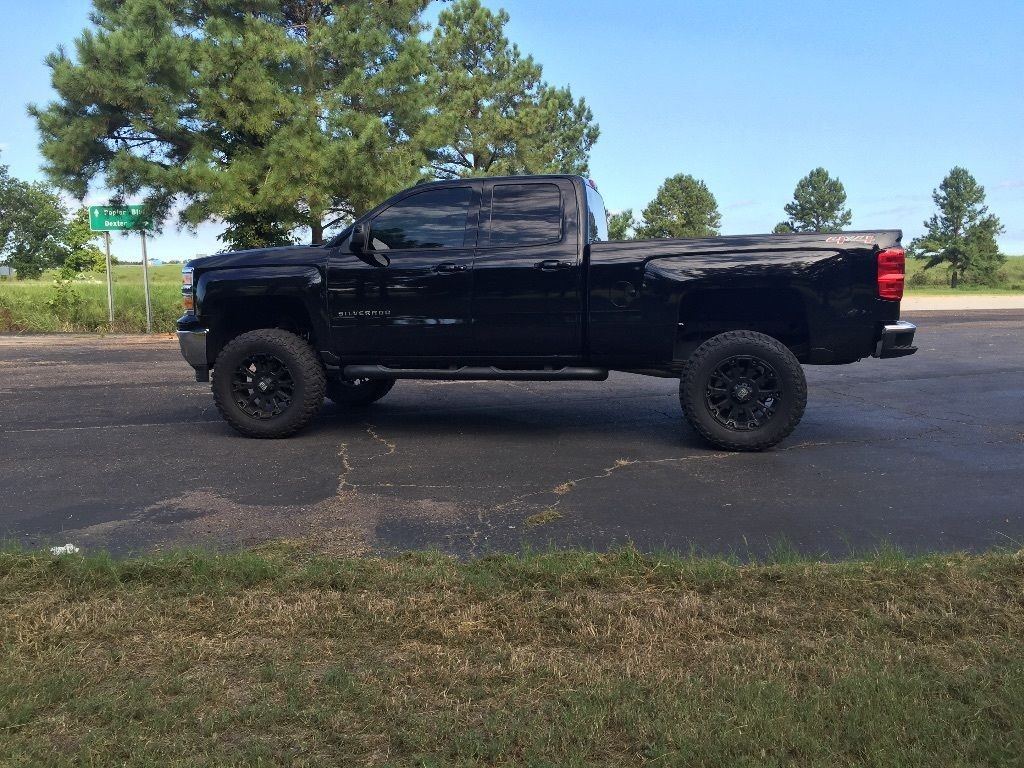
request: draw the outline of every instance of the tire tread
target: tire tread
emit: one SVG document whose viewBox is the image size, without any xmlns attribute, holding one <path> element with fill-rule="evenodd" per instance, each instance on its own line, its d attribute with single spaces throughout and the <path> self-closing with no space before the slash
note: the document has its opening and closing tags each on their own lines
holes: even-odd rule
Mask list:
<svg viewBox="0 0 1024 768">
<path fill-rule="evenodd" d="M 256 342 L 270 348 L 283 347 L 298 363 L 298 368 L 292 375 L 303 379 L 303 396 L 301 403 L 294 403 L 292 407 L 299 406 L 294 412 L 283 414 L 289 416 L 279 424 L 264 423 L 261 429 L 252 429 L 255 422 L 239 419 L 234 404 L 223 402 L 217 387 L 218 374 L 223 375 L 224 365 L 214 365 L 212 387 L 216 406 L 221 415 L 234 429 L 249 437 L 271 439 L 287 437 L 299 431 L 312 420 L 323 404 L 326 386 L 326 376 L 322 363 L 312 346 L 304 339 L 290 332 L 277 328 L 264 328 L 240 334 L 225 345 L 217 357 L 217 363 L 229 359 L 242 346 Z"/>
<path fill-rule="evenodd" d="M 752 452 L 763 451 L 777 444 L 790 435 L 799 423 L 803 415 L 807 398 L 806 380 L 799 362 L 789 348 L 776 339 L 756 331 L 742 330 L 733 330 L 716 335 L 699 346 L 687 361 L 680 379 L 680 401 L 686 420 L 694 430 L 710 443 L 725 450 Z M 696 381 L 697 373 L 707 358 L 719 354 L 723 347 L 739 342 L 767 346 L 789 363 L 778 375 L 787 377 L 797 400 L 797 408 L 787 410 L 789 417 L 781 429 L 777 428 L 762 440 L 755 442 L 739 442 L 711 432 L 697 417 L 696 408 L 703 404 L 701 399 L 693 396 L 694 392 L 699 390 L 703 396 L 703 383 Z"/>
</svg>

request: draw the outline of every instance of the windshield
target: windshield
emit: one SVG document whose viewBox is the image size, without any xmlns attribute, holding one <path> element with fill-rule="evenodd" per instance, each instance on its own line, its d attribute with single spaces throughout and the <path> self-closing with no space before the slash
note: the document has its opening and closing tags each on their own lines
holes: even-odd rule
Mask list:
<svg viewBox="0 0 1024 768">
<path fill-rule="evenodd" d="M 586 191 L 588 215 L 588 231 L 587 242 L 607 241 L 609 239 L 608 232 L 607 216 L 603 199 L 596 189 L 589 181 L 584 184 Z"/>
</svg>

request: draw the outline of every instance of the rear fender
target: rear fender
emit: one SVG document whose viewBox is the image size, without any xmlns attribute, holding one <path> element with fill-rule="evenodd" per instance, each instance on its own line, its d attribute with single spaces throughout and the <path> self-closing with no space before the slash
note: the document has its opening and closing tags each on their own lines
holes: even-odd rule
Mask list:
<svg viewBox="0 0 1024 768">
<path fill-rule="evenodd" d="M 843 251 L 816 251 L 772 253 L 759 255 L 721 253 L 699 259 L 681 257 L 652 260 L 646 264 L 644 286 L 655 304 L 664 308 L 662 312 L 651 312 L 660 319 L 659 352 L 671 359 L 684 358 L 702 341 L 724 331 L 743 328 L 760 331 L 776 337 L 788 344 L 801 359 L 808 360 L 815 345 L 831 343 L 825 339 L 832 327 L 831 317 L 851 317 L 857 303 L 851 289 L 861 282 L 850 273 L 848 260 Z"/>
</svg>

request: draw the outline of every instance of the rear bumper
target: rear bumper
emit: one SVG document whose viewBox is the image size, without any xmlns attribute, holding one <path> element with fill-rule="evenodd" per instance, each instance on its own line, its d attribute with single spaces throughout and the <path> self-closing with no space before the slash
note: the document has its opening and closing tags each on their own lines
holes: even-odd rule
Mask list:
<svg viewBox="0 0 1024 768">
<path fill-rule="evenodd" d="M 917 347 L 913 344 L 917 328 L 914 324 L 904 321 L 899 321 L 883 325 L 881 337 L 877 343 L 873 356 L 879 358 L 889 358 L 900 357 L 913 354 L 917 351 Z"/>
<path fill-rule="evenodd" d="M 205 328 L 195 330 L 178 330 L 177 335 L 182 355 L 187 362 L 196 370 L 196 381 L 209 381 L 209 366 L 207 356 L 207 336 L 208 332 Z"/>
</svg>

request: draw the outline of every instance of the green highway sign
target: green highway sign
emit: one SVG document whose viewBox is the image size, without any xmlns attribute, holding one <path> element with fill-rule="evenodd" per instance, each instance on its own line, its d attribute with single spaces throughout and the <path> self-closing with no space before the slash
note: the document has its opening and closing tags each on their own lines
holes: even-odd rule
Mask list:
<svg viewBox="0 0 1024 768">
<path fill-rule="evenodd" d="M 153 228 L 152 219 L 143 217 L 144 206 L 136 205 L 128 205 L 124 206 L 89 206 L 90 231 L 144 230 Z"/>
</svg>

